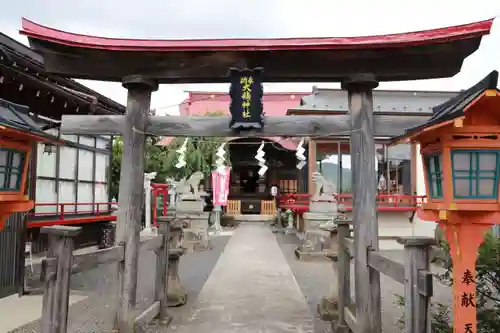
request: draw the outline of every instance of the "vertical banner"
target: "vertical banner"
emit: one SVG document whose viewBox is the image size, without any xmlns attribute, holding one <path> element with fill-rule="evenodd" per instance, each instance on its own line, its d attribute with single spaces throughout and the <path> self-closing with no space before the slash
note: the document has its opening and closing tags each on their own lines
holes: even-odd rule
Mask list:
<svg viewBox="0 0 500 333">
<path fill-rule="evenodd" d="M 228 197 L 230 181 L 230 167 L 225 167 L 223 168 L 212 171 L 212 174 L 213 202 L 214 206 L 226 206 Z"/>
</svg>

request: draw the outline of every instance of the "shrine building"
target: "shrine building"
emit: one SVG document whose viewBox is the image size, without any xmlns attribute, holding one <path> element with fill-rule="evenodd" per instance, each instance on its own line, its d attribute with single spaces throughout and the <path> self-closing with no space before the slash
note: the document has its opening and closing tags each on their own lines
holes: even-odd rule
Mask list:
<svg viewBox="0 0 500 333">
<path fill-rule="evenodd" d="M 338 193 L 338 199 L 349 212 L 351 208 L 351 169 L 349 147 L 349 133 L 337 133 L 329 137 L 311 138 L 305 142 L 307 163 L 300 171 L 296 166 L 298 161 L 295 155 L 299 139 L 294 139 L 275 137 L 251 138 L 228 138 L 228 143 L 232 168 L 229 200 L 237 205 L 241 215 L 270 215 L 264 203 L 273 200 L 269 190 L 273 186 L 278 186 L 281 197 L 290 194 L 304 194 L 299 201 L 305 203 L 314 192 L 312 173 L 318 170 L 327 181 L 335 185 Z M 391 248 L 395 236 L 416 234 L 421 235 L 432 235 L 434 231 L 434 223 L 421 223 L 415 213 L 416 206 L 425 194 L 424 178 L 417 147 L 406 144 L 389 146 L 389 137 L 401 133 L 407 128 L 423 122 L 431 116 L 433 107 L 455 96 L 458 92 L 374 90 L 374 112 L 385 118 L 389 132 L 385 135 L 376 137 L 378 188 L 379 198 L 378 203 L 381 243 L 386 241 Z M 348 112 L 347 99 L 347 92 L 340 89 L 324 89 L 313 87 L 312 92 L 265 93 L 263 99 L 264 111 L 267 116 L 300 115 L 343 115 Z M 180 116 L 192 116 L 215 112 L 229 113 L 229 105 L 230 99 L 228 93 L 190 91 L 187 99 L 182 102 L 179 107 Z M 256 151 L 263 141 L 268 170 L 263 177 L 258 177 L 258 163 L 255 157 Z M 168 145 L 172 138 L 164 138 L 159 144 Z"/>
</svg>

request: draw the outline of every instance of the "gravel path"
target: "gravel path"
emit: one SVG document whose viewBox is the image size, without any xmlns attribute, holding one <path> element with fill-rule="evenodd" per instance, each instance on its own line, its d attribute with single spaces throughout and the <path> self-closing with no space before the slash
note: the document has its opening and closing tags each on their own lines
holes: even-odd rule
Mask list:
<svg viewBox="0 0 500 333">
<path fill-rule="evenodd" d="M 285 256 L 313 313 L 316 315 L 316 332 L 323 332 L 328 325 L 320 320 L 317 313 L 317 305 L 323 296 L 326 296 L 329 290 L 329 278 L 333 276 L 333 271 L 330 265 L 326 262 L 300 262 L 296 260 L 294 253 L 295 249 L 300 242 L 295 235 L 276 234 L 276 237 Z M 395 294 L 403 295 L 404 291 L 403 286 L 386 276 L 381 275 L 382 315 L 383 333 L 399 333 L 396 323 L 403 313 L 403 309 L 394 303 L 396 299 Z M 434 279 L 434 293 L 433 302 L 439 302 L 443 304 L 451 304 L 451 289 Z M 403 262 L 404 255 L 403 251 L 381 251 L 385 256 L 398 261 Z M 442 273 L 442 269 L 434 266 L 432 271 Z M 354 276 L 354 269 L 352 265 L 351 270 L 351 276 Z M 355 290 L 353 280 L 351 290 Z"/>
<path fill-rule="evenodd" d="M 107 265 L 88 271 L 73 276 L 71 282 L 72 289 L 88 296 L 88 298 L 71 306 L 69 312 L 68 333 L 106 333 L 111 332 L 113 322 L 117 289 L 115 265 Z M 188 306 L 171 309 L 174 317 L 180 316 L 197 296 L 211 272 L 228 241 L 229 236 L 220 236 L 212 239 L 213 249 L 209 251 L 190 253 L 183 256 L 180 262 L 179 272 L 181 281 L 188 294 Z M 141 253 L 139 261 L 139 281 L 136 314 L 141 312 L 151 304 L 153 296 L 153 285 L 154 270 L 156 259 L 153 252 Z M 10 333 L 39 333 L 38 320 L 9 332 Z"/>
<path fill-rule="evenodd" d="M 70 307 L 68 333 L 107 333 L 111 331 L 116 300 L 116 270 L 114 265 L 108 265 L 89 271 L 74 275 L 71 282 L 72 290 L 89 297 L 75 304 Z M 326 262 L 301 262 L 297 261 L 293 252 L 300 242 L 295 235 L 276 234 L 276 240 L 295 278 L 312 314 L 316 317 L 314 324 L 315 332 L 322 333 L 330 326 L 319 319 L 317 312 L 317 306 L 323 296 L 329 292 L 329 280 L 333 273 L 331 266 Z M 212 239 L 213 250 L 186 254 L 181 260 L 180 269 L 181 282 L 188 293 L 188 304 L 182 307 L 170 309 L 174 319 L 171 325 L 177 325 L 185 320 L 189 316 L 199 294 L 216 264 L 228 241 L 231 236 L 219 236 Z M 381 280 L 383 333 L 400 333 L 395 324 L 404 311 L 394 303 L 396 299 L 395 294 L 403 295 L 403 286 L 382 275 Z M 154 253 L 143 253 L 140 258 L 137 314 L 145 309 L 152 302 L 153 290 L 153 283 L 155 258 Z M 447 304 L 451 304 L 451 290 L 435 279 L 433 301 Z M 7 333 L 39 333 L 38 320 Z M 399 261 L 403 262 L 403 251 L 383 251 L 384 255 Z M 437 267 L 432 267 L 435 272 L 443 272 Z"/>
<path fill-rule="evenodd" d="M 169 328 L 149 330 L 150 333 L 202 333 L 252 333 L 256 332 L 277 333 L 313 333 L 313 319 L 299 286 L 270 229 L 266 224 L 253 222 L 239 224 L 233 235 L 190 311 L 190 315 L 178 324 L 174 324 Z"/>
</svg>

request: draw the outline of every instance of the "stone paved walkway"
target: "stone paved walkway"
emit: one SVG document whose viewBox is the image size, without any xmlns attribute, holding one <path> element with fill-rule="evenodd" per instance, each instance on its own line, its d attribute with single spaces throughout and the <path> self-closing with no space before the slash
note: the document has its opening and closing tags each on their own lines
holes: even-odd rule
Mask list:
<svg viewBox="0 0 500 333">
<path fill-rule="evenodd" d="M 151 328 L 149 333 L 156 332 L 194 333 L 192 332 L 219 333 L 267 332 L 271 333 L 294 332 L 313 332 L 314 319 L 303 295 L 287 262 L 274 236 L 267 225 L 256 223 L 241 224 L 235 231 L 224 251 L 204 286 L 186 317 L 181 322 L 173 323 L 170 328 L 163 330 L 156 328 Z"/>
</svg>

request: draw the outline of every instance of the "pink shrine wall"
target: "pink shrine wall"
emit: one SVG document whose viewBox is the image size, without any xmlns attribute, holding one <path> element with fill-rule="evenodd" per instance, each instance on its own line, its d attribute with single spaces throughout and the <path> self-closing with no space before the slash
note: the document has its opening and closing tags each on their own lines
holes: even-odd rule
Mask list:
<svg viewBox="0 0 500 333">
<path fill-rule="evenodd" d="M 180 104 L 179 109 L 180 116 L 192 116 L 203 115 L 209 112 L 223 112 L 229 115 L 229 110 L 230 98 L 228 93 L 214 92 L 189 92 L 189 97 Z M 263 99 L 264 113 L 268 116 L 285 116 L 288 109 L 294 108 L 300 105 L 301 98 L 311 93 L 280 93 L 265 93 Z M 296 142 L 290 139 L 284 139 L 277 137 L 266 137 L 266 139 L 279 143 L 282 147 L 291 150 L 295 150 L 297 146 Z M 167 145 L 172 141 L 172 137 L 166 137 L 157 144 L 162 145 Z"/>
<path fill-rule="evenodd" d="M 180 116 L 187 116 L 202 115 L 208 112 L 222 111 L 229 114 L 229 105 L 230 99 L 228 93 L 200 92 L 189 92 L 189 96 L 180 106 Z M 288 109 L 299 106 L 301 98 L 304 96 L 310 95 L 310 93 L 265 93 L 263 99 L 264 111 L 267 116 L 285 116 Z"/>
</svg>

